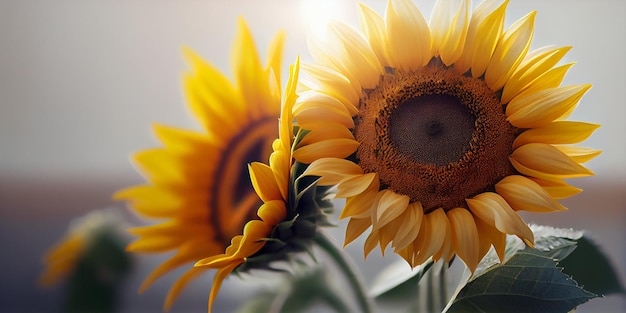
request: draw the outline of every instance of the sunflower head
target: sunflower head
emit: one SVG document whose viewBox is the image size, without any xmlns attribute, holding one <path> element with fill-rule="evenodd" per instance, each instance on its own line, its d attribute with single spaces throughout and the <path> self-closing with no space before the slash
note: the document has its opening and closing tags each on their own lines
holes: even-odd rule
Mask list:
<svg viewBox="0 0 626 313">
<path fill-rule="evenodd" d="M 124 252 L 123 246 L 126 239 L 121 228 L 122 220 L 116 212 L 109 210 L 97 210 L 73 221 L 64 237 L 46 252 L 43 260 L 46 266 L 45 270 L 40 275 L 39 282 L 41 286 L 48 287 L 56 284 L 63 279 L 69 277 L 75 286 L 77 279 L 81 279 L 80 275 L 85 276 L 85 268 L 108 272 L 112 275 L 108 278 L 102 277 L 102 282 L 108 281 L 112 283 L 120 278 L 128 271 L 130 264 L 129 258 Z"/>
<path fill-rule="evenodd" d="M 161 219 L 158 223 L 130 229 L 138 238 L 127 247 L 128 251 L 143 253 L 174 253 L 148 276 L 140 288 L 142 292 L 157 279 L 174 269 L 185 265 L 189 268 L 172 286 L 165 302 L 165 309 L 169 308 L 187 283 L 209 268 L 193 267 L 192 264 L 206 258 L 232 252 L 228 247 L 241 245 L 246 248 L 240 252 L 245 258 L 255 253 L 265 244 L 259 238 L 266 238 L 274 225 L 283 221 L 286 215 L 283 195 L 288 177 L 274 183 L 281 198 L 272 193 L 272 201 L 266 201 L 265 194 L 259 196 L 250 180 L 248 166 L 251 162 L 266 161 L 272 152 L 272 144 L 278 135 L 276 121 L 280 117 L 282 98 L 280 87 L 283 33 L 278 34 L 270 46 L 267 63 L 261 61 L 249 29 L 241 18 L 232 54 L 234 77 L 232 81 L 213 66 L 188 49 L 184 51 L 192 69 L 184 75 L 184 87 L 190 110 L 201 126 L 201 131 L 193 131 L 158 125 L 155 130 L 162 147 L 141 151 L 132 157 L 146 179 L 147 183 L 121 190 L 113 197 L 127 201 L 133 211 L 148 218 Z M 213 268 L 219 269 L 214 289 L 216 293 L 223 278 L 242 262 L 232 261 Z M 281 164 L 279 177 L 289 170 Z M 250 236 L 241 236 L 242 232 Z"/>
<path fill-rule="evenodd" d="M 303 94 L 293 110 L 299 126 L 310 131 L 294 154 L 295 159 L 310 164 L 304 174 L 318 176 L 320 185 L 337 185 L 337 197 L 347 198 L 341 217 L 350 219 L 346 233 L 346 245 L 369 229 L 364 251 L 366 255 L 379 244 L 382 251 L 389 245 L 413 267 L 431 258 L 449 260 L 456 254 L 473 270 L 492 245 L 503 259 L 506 234 L 516 235 L 533 247 L 533 234 L 517 211 L 552 212 L 566 210 L 558 201 L 581 191 L 563 179 L 592 175 L 590 170 L 581 165 L 599 154 L 597 150 L 572 145 L 588 138 L 599 125 L 565 120 L 591 85 L 560 85 L 571 64 L 557 64 L 571 47 L 546 47 L 529 52 L 533 33 L 534 11 L 504 29 L 504 17 L 508 1 L 484 1 L 472 13 L 469 1 L 436 1 L 429 23 L 410 0 L 389 0 L 384 17 L 366 6 L 360 5 L 361 32 L 341 22 L 330 23 L 325 41 L 313 39 L 308 43 L 316 64 L 304 66 L 311 79 L 302 83 Z"/>
<path fill-rule="evenodd" d="M 73 221 L 64 237 L 54 246 L 47 251 L 44 257 L 44 262 L 46 267 L 39 277 L 39 284 L 44 287 L 50 287 L 63 280 L 63 298 L 61 310 L 65 312 L 110 312 L 115 311 L 119 303 L 119 291 L 121 285 L 133 266 L 133 260 L 124 250 L 127 240 L 122 227 L 124 221 L 117 212 L 110 209 L 93 211 L 84 216 Z"/>
</svg>

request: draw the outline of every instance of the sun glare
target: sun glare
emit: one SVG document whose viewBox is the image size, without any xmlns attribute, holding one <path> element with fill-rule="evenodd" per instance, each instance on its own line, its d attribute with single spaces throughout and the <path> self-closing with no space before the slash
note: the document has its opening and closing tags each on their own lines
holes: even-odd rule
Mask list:
<svg viewBox="0 0 626 313">
<path fill-rule="evenodd" d="M 312 35 L 324 38 L 325 36 L 326 25 L 333 19 L 340 19 L 345 11 L 341 1 L 327 0 L 302 0 L 301 5 L 301 13 L 302 21 L 307 29 Z"/>
</svg>

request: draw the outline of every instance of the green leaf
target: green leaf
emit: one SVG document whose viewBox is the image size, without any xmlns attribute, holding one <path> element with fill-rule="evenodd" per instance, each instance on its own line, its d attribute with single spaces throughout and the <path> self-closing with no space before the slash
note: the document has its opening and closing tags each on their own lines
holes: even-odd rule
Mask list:
<svg viewBox="0 0 626 313">
<path fill-rule="evenodd" d="M 571 253 L 576 248 L 575 241 L 583 236 L 582 232 L 569 229 L 556 228 L 548 226 L 530 225 L 535 237 L 535 250 L 532 250 L 528 253 L 535 253 L 542 256 L 553 258 L 557 260 L 561 260 Z M 473 277 L 478 277 L 493 266 L 501 262 L 493 249 L 491 249 L 478 265 Z M 507 236 L 505 252 L 505 260 L 509 259 L 519 251 L 527 248 L 525 244 L 518 238 L 513 236 Z"/>
<path fill-rule="evenodd" d="M 579 287 L 576 282 L 558 268 L 555 260 L 547 256 L 539 255 L 538 250 L 530 250 L 525 249 L 516 253 L 503 264 L 493 266 L 481 275 L 476 277 L 461 289 L 446 312 L 450 313 L 459 312 L 569 312 L 577 306 L 598 296 Z M 565 245 L 554 250 L 568 249 L 569 245 Z"/>
<path fill-rule="evenodd" d="M 313 269 L 308 268 L 291 275 L 274 289 L 264 290 L 251 299 L 238 309 L 237 313 L 244 313 L 263 312 L 274 313 L 285 312 L 294 313 L 307 311 L 315 304 L 324 303 L 337 312 L 348 312 L 348 307 L 340 296 L 341 292 L 336 291 L 330 284 L 326 270 L 322 268 L 318 267 Z"/>
<path fill-rule="evenodd" d="M 606 295 L 616 293 L 625 293 L 624 287 L 618 278 L 619 276 L 608 258 L 592 240 L 585 235 L 577 241 L 577 248 L 568 256 L 561 261 L 559 265 L 563 267 L 563 272 L 569 274 L 582 286 L 587 290 L 594 293 Z"/>
</svg>

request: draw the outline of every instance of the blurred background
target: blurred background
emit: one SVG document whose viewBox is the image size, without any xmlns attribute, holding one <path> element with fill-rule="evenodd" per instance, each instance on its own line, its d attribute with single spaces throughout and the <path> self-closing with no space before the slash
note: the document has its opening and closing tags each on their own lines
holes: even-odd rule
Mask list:
<svg viewBox="0 0 626 313">
<path fill-rule="evenodd" d="M 199 130 L 186 107 L 181 90 L 181 74 L 188 69 L 182 58 L 181 47 L 190 47 L 231 77 L 230 54 L 239 15 L 248 22 L 263 58 L 272 36 L 280 29 L 287 31 L 283 76 L 298 54 L 304 62 L 312 61 L 306 46 L 306 31 L 316 31 L 328 18 L 339 18 L 358 26 L 357 1 L 283 0 L 214 1 L 124 0 L 98 1 L 72 0 L 0 0 L 0 312 L 58 312 L 62 287 L 44 290 L 36 287 L 43 253 L 63 235 L 71 220 L 95 209 L 125 206 L 110 199 L 113 191 L 143 182 L 128 160 L 131 153 L 158 144 L 150 130 L 153 122 Z M 624 104 L 626 40 L 626 2 L 619 0 L 588 1 L 584 0 L 511 0 L 507 13 L 507 26 L 532 10 L 538 10 L 532 49 L 547 45 L 574 46 L 561 63 L 576 62 L 563 84 L 593 83 L 592 87 L 570 119 L 603 124 L 583 145 L 604 150 L 603 154 L 587 164 L 598 176 L 574 180 L 585 192 L 563 202 L 570 208 L 569 212 L 552 215 L 524 215 L 527 222 L 586 230 L 610 257 L 623 282 L 626 277 L 626 247 L 624 243 L 626 215 L 626 162 L 625 127 L 626 108 Z M 165 256 L 137 256 L 133 273 L 124 286 L 122 312 L 159 312 L 169 287 L 182 271 L 171 272 L 140 296 L 135 292 L 143 279 Z M 201 312 L 205 310 L 212 277 L 208 274 L 197 280 L 184 291 L 170 312 Z M 215 312 L 230 312 L 255 290 L 244 280 L 231 278 L 226 281 L 216 303 Z M 610 296 L 605 299 L 595 299 L 581 306 L 577 312 L 626 312 L 626 299 L 622 296 Z M 383 260 L 376 251 L 363 263 L 360 241 L 347 248 L 370 280 L 382 264 L 394 260 L 391 253 Z M 434 1 L 415 1 L 428 19 Z M 383 15 L 386 1 L 363 1 Z M 331 231 L 343 242 L 343 226 Z"/>
</svg>

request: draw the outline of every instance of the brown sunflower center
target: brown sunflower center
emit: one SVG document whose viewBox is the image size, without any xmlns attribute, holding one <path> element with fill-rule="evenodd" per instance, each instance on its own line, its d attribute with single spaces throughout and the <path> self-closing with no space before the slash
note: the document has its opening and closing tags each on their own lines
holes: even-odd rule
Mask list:
<svg viewBox="0 0 626 313">
<path fill-rule="evenodd" d="M 427 94 L 406 100 L 391 112 L 389 127 L 389 133 L 391 144 L 398 151 L 413 158 L 415 162 L 440 166 L 458 161 L 469 148 L 469 144 L 474 130 L 475 118 L 468 109 L 464 106 L 458 98 L 447 94 Z"/>
<path fill-rule="evenodd" d="M 424 67 L 412 72 L 395 71 L 382 77 L 376 89 L 365 91 L 359 103 L 359 112 L 355 119 L 354 135 L 361 144 L 356 154 L 360 166 L 367 172 L 379 173 L 382 188 L 388 188 L 399 194 L 408 195 L 412 202 L 421 202 L 427 212 L 441 207 L 447 210 L 457 207 L 467 207 L 464 200 L 486 191 L 492 191 L 499 180 L 516 172 L 509 162 L 509 156 L 512 152 L 512 142 L 519 131 L 508 122 L 499 98 L 481 79 L 463 76 L 435 61 Z"/>
</svg>

